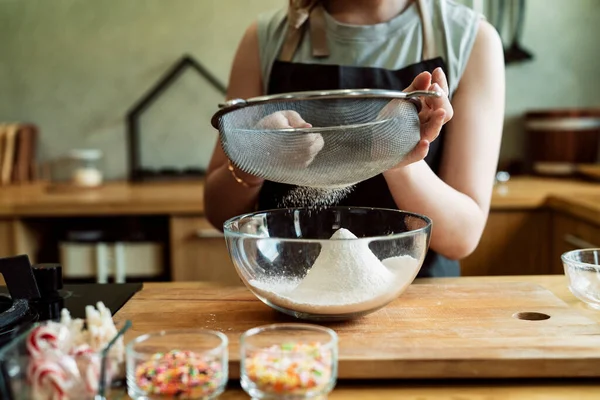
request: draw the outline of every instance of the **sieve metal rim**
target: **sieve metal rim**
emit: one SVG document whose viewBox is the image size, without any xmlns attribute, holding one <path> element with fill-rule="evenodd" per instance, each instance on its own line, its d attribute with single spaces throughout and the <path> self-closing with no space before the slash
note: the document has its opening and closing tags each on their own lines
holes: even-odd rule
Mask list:
<svg viewBox="0 0 600 400">
<path fill-rule="evenodd" d="M 418 112 L 421 104 L 415 98 L 422 97 L 441 97 L 441 93 L 434 91 L 414 91 L 408 92 L 380 89 L 338 89 L 336 90 L 310 91 L 292 92 L 261 96 L 250 98 L 246 100 L 237 98 L 229 100 L 224 103 L 219 104 L 219 110 L 215 113 L 211 119 L 211 124 L 215 129 L 219 129 L 219 122 L 222 116 L 232 111 L 247 107 L 275 102 L 311 100 L 355 98 L 356 99 L 376 98 L 385 99 L 405 99 L 410 101 L 417 106 Z"/>
</svg>

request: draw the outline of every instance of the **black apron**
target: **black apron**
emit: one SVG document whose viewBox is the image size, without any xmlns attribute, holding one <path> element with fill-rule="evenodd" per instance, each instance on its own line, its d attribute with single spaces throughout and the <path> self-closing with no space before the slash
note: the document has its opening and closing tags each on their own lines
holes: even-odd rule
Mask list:
<svg viewBox="0 0 600 400">
<path fill-rule="evenodd" d="M 289 92 L 317 90 L 352 89 L 363 88 L 397 90 L 401 91 L 408 87 L 418 74 L 425 71 L 433 72 L 437 67 L 441 67 L 448 76 L 446 65 L 442 57 L 427 58 L 425 52 L 422 61 L 398 70 L 390 70 L 379 68 L 297 63 L 274 60 L 267 86 L 267 95 Z M 393 209 L 398 209 L 384 178 L 381 174 L 357 184 L 349 195 L 339 201 L 336 205 L 341 206 L 370 207 Z M 448 259 L 430 249 L 418 276 L 420 277 L 460 276 L 460 267 L 458 261 Z M 278 209 L 283 199 L 294 186 L 265 180 L 259 194 L 257 210 Z M 439 170 L 444 146 L 444 128 L 437 139 L 431 143 L 429 152 L 425 161 L 437 175 Z M 425 19 L 420 6 L 421 19 Z"/>
</svg>

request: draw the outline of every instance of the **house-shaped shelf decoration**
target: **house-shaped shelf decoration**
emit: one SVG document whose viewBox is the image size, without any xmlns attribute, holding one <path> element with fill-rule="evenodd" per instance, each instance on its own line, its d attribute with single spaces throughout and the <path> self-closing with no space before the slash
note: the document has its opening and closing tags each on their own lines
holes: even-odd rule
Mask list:
<svg viewBox="0 0 600 400">
<path fill-rule="evenodd" d="M 129 169 L 129 181 L 136 182 L 153 180 L 186 178 L 202 176 L 204 171 L 191 168 L 184 171 L 177 171 L 174 169 L 169 169 L 155 170 L 143 168 L 141 164 L 140 126 L 139 122 L 143 114 L 186 70 L 191 69 L 195 71 L 203 78 L 211 84 L 216 90 L 225 95 L 226 91 L 226 86 L 222 83 L 197 61 L 189 55 L 184 55 L 173 67 L 162 76 L 146 94 L 135 103 L 127 113 Z"/>
</svg>

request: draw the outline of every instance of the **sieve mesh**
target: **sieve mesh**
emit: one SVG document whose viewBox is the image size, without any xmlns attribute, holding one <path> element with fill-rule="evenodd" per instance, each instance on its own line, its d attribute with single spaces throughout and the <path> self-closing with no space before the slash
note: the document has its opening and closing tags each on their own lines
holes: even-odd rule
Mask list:
<svg viewBox="0 0 600 400">
<path fill-rule="evenodd" d="M 250 105 L 229 111 L 219 116 L 218 124 L 223 150 L 236 167 L 248 173 L 271 181 L 304 187 L 325 188 L 345 187 L 373 177 L 401 162 L 420 141 L 420 126 L 417 106 L 413 101 L 405 99 L 344 97 L 318 99 L 284 100 Z M 305 121 L 311 124 L 311 128 L 286 128 L 281 113 L 295 112 Z"/>
</svg>

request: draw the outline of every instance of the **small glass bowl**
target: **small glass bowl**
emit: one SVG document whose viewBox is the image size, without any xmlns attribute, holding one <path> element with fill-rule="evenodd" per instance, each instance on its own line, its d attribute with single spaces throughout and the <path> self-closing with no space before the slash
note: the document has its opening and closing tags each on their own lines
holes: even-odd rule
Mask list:
<svg viewBox="0 0 600 400">
<path fill-rule="evenodd" d="M 588 249 L 580 249 L 571 251 L 564 253 L 561 257 L 565 273 L 569 282 L 569 288 L 573 295 L 591 307 L 600 310 L 600 248 L 592 248 Z"/>
<path fill-rule="evenodd" d="M 332 329 L 314 325 L 294 323 L 285 323 L 255 327 L 245 332 L 240 339 L 241 363 L 241 386 L 253 399 L 304 399 L 326 397 L 335 387 L 337 380 L 338 356 L 338 336 Z"/>
<path fill-rule="evenodd" d="M 228 337 L 221 332 L 209 330 L 190 329 L 184 330 L 161 331 L 139 336 L 127 344 L 126 351 L 127 378 L 128 394 L 132 399 L 212 399 L 224 392 L 228 378 Z"/>
<path fill-rule="evenodd" d="M 30 346 L 33 342 L 51 340 L 44 337 L 34 338 L 36 330 L 47 327 L 56 321 L 47 321 L 37 322 L 29 326 L 21 326 L 18 330 L 19 334 L 0 350 L 0 399 L 27 400 L 42 398 L 69 398 L 81 400 L 106 399 L 110 394 L 112 389 L 118 386 L 124 375 L 124 354 L 122 342 L 122 335 L 131 327 L 131 322 L 127 320 L 116 324 L 117 334 L 113 339 L 121 338 L 121 340 L 109 342 L 102 350 L 72 354 L 63 354 L 58 358 L 44 356 L 32 357 Z M 66 343 L 65 334 L 68 329 L 64 326 L 55 339 L 58 346 L 63 349 Z M 35 380 L 31 374 L 38 377 Z"/>
</svg>

